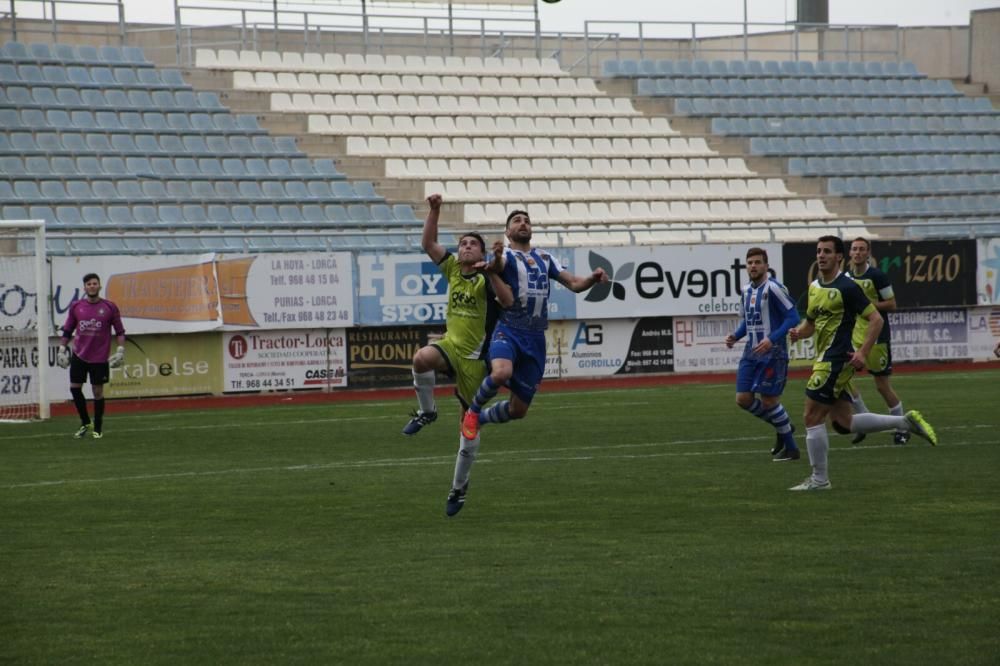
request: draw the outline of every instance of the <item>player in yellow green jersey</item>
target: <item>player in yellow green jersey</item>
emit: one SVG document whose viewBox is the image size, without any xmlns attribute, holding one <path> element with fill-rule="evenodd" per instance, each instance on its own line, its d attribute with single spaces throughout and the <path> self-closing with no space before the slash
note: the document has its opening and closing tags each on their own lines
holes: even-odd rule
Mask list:
<svg viewBox="0 0 1000 666">
<path fill-rule="evenodd" d="M 497 309 L 490 281 L 482 272 L 486 250 L 485 241 L 479 233 L 469 232 L 460 237 L 456 254 L 450 252 L 438 242 L 438 227 L 442 197 L 436 193 L 426 199 L 430 209 L 423 228 L 422 248 L 440 269 L 448 282 L 446 321 L 446 333 L 442 338 L 418 350 L 414 356 L 412 371 L 419 408 L 403 429 L 403 434 L 414 435 L 438 417 L 434 396 L 435 372 L 444 372 L 455 380 L 455 393 L 462 406 L 462 414 L 468 408 L 487 373 L 486 343 L 490 338 L 497 316 Z M 479 436 L 471 440 L 462 437 L 453 480 L 453 493 L 459 489 L 463 500 L 471 467 L 479 448 Z M 459 511 L 462 503 L 449 501 L 448 507 L 451 516 Z"/>
<path fill-rule="evenodd" d="M 889 322 L 884 313 L 896 310 L 896 301 L 890 281 L 886 274 L 870 264 L 871 246 L 867 239 L 860 237 L 853 240 L 850 247 L 849 275 L 859 286 L 883 317 L 884 325 L 874 346 L 865 361 L 865 368 L 873 378 L 877 390 L 884 400 L 892 415 L 901 416 L 905 413 L 900 399 L 891 386 L 890 379 L 892 371 L 891 336 Z M 853 335 L 853 343 L 857 349 L 863 342 L 867 327 L 866 320 L 858 318 Z M 868 412 L 859 390 L 852 382 L 852 396 L 855 412 Z M 894 434 L 894 443 L 904 445 L 909 439 L 909 433 L 904 430 L 897 430 Z M 858 433 L 851 442 L 858 443 L 865 437 L 865 433 Z"/>
<path fill-rule="evenodd" d="M 827 462 L 829 442 L 825 424 L 828 417 L 833 417 L 835 428 L 847 432 L 866 433 L 895 429 L 915 433 L 936 444 L 937 438 L 932 428 L 917 411 L 909 411 L 903 417 L 868 413 L 851 414 L 850 397 L 847 387 L 855 371 L 863 367 L 883 326 L 882 317 L 860 288 L 847 274 L 840 271 L 844 256 L 844 242 L 837 236 L 823 236 L 818 239 L 816 254 L 818 277 L 809 286 L 806 319 L 797 327 L 790 330 L 790 337 L 793 342 L 815 336 L 816 358 L 807 384 L 805 409 L 806 443 L 812 470 L 811 477 L 790 489 L 798 491 L 826 490 L 831 488 Z M 852 346 L 852 335 L 858 317 L 867 320 L 868 327 L 862 344 L 856 349 Z"/>
</svg>

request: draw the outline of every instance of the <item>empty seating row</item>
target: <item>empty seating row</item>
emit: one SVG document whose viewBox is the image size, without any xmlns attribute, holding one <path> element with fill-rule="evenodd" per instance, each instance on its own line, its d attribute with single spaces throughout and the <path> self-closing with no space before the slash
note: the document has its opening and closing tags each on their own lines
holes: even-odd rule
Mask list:
<svg viewBox="0 0 1000 666">
<path fill-rule="evenodd" d="M 812 135 L 821 136 L 851 134 L 925 134 L 936 133 L 959 134 L 967 133 L 974 134 L 1000 132 L 1000 114 L 988 115 L 946 116 L 878 116 L 822 117 L 712 118 L 712 133 L 727 135 L 748 136 L 774 136 Z"/>
<path fill-rule="evenodd" d="M 189 234 L 175 234 L 112 236 L 104 234 L 97 236 L 90 234 L 69 236 L 49 237 L 45 240 L 49 254 L 72 256 L 106 254 L 189 254 L 209 251 L 223 253 L 290 252 L 299 251 L 331 251 L 352 249 L 365 250 L 390 249 L 403 251 L 420 247 L 419 235 L 384 233 L 334 233 L 289 235 L 279 232 L 235 235 Z"/>
<path fill-rule="evenodd" d="M 276 201 L 303 201 L 327 203 L 384 202 L 383 198 L 375 193 L 370 182 L 281 180 L 246 181 L 206 180 L 172 180 L 168 179 L 144 182 L 137 178 L 129 180 L 81 179 L 60 180 L 0 179 L 0 201 L 28 203 L 59 202 L 142 202 L 207 201 L 230 202 L 235 200 L 257 203 Z"/>
<path fill-rule="evenodd" d="M 683 222 L 703 222 L 745 220 L 781 220 L 786 221 L 821 220 L 833 218 L 821 200 L 804 200 L 749 201 L 715 202 L 660 201 L 616 202 L 585 202 L 534 204 L 533 221 L 544 223 L 631 222 L 639 221 L 650 222 L 678 221 Z M 507 215 L 498 213 L 508 207 L 502 204 L 466 204 L 464 208 L 464 220 L 471 224 L 500 224 Z"/>
<path fill-rule="evenodd" d="M 86 88 L 37 86 L 33 87 L 12 85 L 0 88 L 0 107 L 55 109 L 71 110 L 82 109 L 94 110 L 113 109 L 119 110 L 162 111 L 222 111 L 227 109 L 221 104 L 217 92 L 197 92 L 190 90 L 153 90 L 135 89 L 131 90 Z"/>
<path fill-rule="evenodd" d="M 953 215 L 959 216 L 963 215 L 974 216 L 979 215 L 996 216 L 1000 210 L 1000 195 L 989 194 L 981 195 L 914 197 L 904 197 L 872 198 L 868 200 L 869 215 L 884 217 L 919 217 Z"/>
<path fill-rule="evenodd" d="M 516 58 L 441 56 L 324 53 L 274 52 L 197 49 L 195 55 L 195 67 L 241 70 L 308 71 L 315 72 L 376 73 L 459 75 L 469 74 L 503 76 L 560 76 L 564 74 L 556 60 L 551 58 L 540 59 L 531 57 Z"/>
<path fill-rule="evenodd" d="M 456 76 L 376 74 L 323 74 L 284 72 L 259 72 L 235 71 L 233 75 L 233 88 L 247 90 L 368 94 L 432 94 L 517 96 L 604 96 L 591 79 L 566 77 L 522 77 Z"/>
<path fill-rule="evenodd" d="M 914 135 L 815 137 L 755 137 L 750 139 L 751 152 L 758 155 L 791 156 L 837 154 L 865 154 L 882 155 L 898 153 L 991 153 L 1000 150 L 1000 134 L 982 135 Z"/>
<path fill-rule="evenodd" d="M 512 201 L 535 200 L 575 201 L 594 200 L 713 200 L 790 198 L 790 194 L 781 179 L 671 179 L 616 179 L 543 180 L 517 181 L 476 180 L 428 181 L 424 183 L 425 196 L 440 192 L 449 201 Z"/>
<path fill-rule="evenodd" d="M 880 196 L 889 194 L 898 195 L 996 193 L 1000 192 L 1000 173 L 992 174 L 963 174 L 953 175 L 834 177 L 828 180 L 829 193 L 845 196 Z"/>
<path fill-rule="evenodd" d="M 21 129 L 41 130 L 56 129 L 63 131 L 77 130 L 82 132 L 96 130 L 111 132 L 127 130 L 134 132 L 218 133 L 259 134 L 264 132 L 254 115 L 204 112 L 176 112 L 102 111 L 50 109 L 46 111 L 39 109 L 26 109 L 20 110 L 0 108 L 0 127 L 10 130 Z"/>
<path fill-rule="evenodd" d="M 504 136 L 630 137 L 635 136 L 659 137 L 676 135 L 665 118 L 630 117 L 608 118 L 580 118 L 537 116 L 479 116 L 453 115 L 429 116 L 419 115 L 413 116 L 310 114 L 308 118 L 308 131 L 312 133 L 325 133 L 342 135 L 415 136 Z"/>
<path fill-rule="evenodd" d="M 436 155 L 440 157 L 460 157 L 477 158 L 485 154 L 500 157 L 566 156 L 623 157 L 716 156 L 703 138 L 631 138 L 602 138 L 534 137 L 497 137 L 493 138 L 443 137 L 430 138 L 426 137 L 351 137 L 347 138 L 347 154 L 355 155 L 391 156 L 395 157 Z"/>
<path fill-rule="evenodd" d="M 706 97 L 678 98 L 674 103 L 674 112 L 679 115 L 714 116 L 817 116 L 824 115 L 847 116 L 872 115 L 940 115 L 995 114 L 995 110 L 987 97 L 952 97 L 869 98 L 855 97 L 790 97 L 710 98 Z"/>
<path fill-rule="evenodd" d="M 208 156 L 225 157 L 280 156 L 284 157 L 301 156 L 292 137 L 272 137 L 264 135 L 199 135 L 110 133 L 48 132 L 33 133 L 24 131 L 7 133 L 0 131 L 0 154 L 15 153 L 23 155 L 41 154 L 51 156 L 122 156 L 137 155 L 150 156 L 173 155 L 179 157 L 199 157 Z M 326 170 L 331 175 L 336 174 L 332 167 Z"/>
<path fill-rule="evenodd" d="M 661 76 L 758 78 L 762 77 L 783 78 L 810 77 L 906 78 L 919 78 L 923 77 L 912 62 L 880 61 L 861 62 L 857 61 L 805 61 L 711 60 L 693 60 L 653 59 L 631 60 L 605 60 L 602 65 L 603 77 L 654 77 Z"/>
<path fill-rule="evenodd" d="M 58 86 L 84 88 L 121 88 L 168 89 L 191 89 L 190 85 L 185 83 L 179 69 L 160 69 L 148 67 L 115 67 L 71 65 L 16 65 L 0 63 L 0 85 L 29 85 Z"/>
<path fill-rule="evenodd" d="M 64 155 L 72 157 L 77 156 L 141 155 L 146 156 L 172 155 L 180 157 L 192 156 L 241 157 L 301 156 L 293 137 L 272 137 L 264 135 L 229 134 L 231 135 L 113 133 L 95 132 L 14 131 L 9 133 L 0 130 L 0 154 L 14 153 L 28 155 L 37 153 L 52 156 Z M 330 175 L 334 175 L 334 170 L 328 170 Z"/>
<path fill-rule="evenodd" d="M 682 179 L 729 178 L 744 178 L 753 175 L 742 158 L 633 158 L 577 158 L 560 157 L 556 158 L 431 159 L 417 158 L 402 159 L 394 158 L 386 159 L 386 175 L 393 178 L 406 179 L 460 179 L 591 178 L 605 178 L 611 175 L 618 178 L 678 178 Z"/>
<path fill-rule="evenodd" d="M 793 175 L 816 176 L 886 174 L 912 174 L 1000 172 L 1000 154 L 926 154 L 916 155 L 848 157 L 792 157 L 788 164 L 789 173 Z"/>
<path fill-rule="evenodd" d="M 144 177 L 175 176 L 198 178 L 258 179 L 342 180 L 344 176 L 329 159 L 312 160 L 304 157 L 296 158 L 195 158 L 176 155 L 170 157 L 109 155 L 104 157 L 84 156 L 79 157 L 42 155 L 21 157 L 0 152 L 0 175 L 17 178 L 22 177 L 99 178 L 103 176 L 140 176 Z"/>
<path fill-rule="evenodd" d="M 442 95 L 344 94 L 281 93 L 271 94 L 271 110 L 285 112 L 326 112 L 395 115 L 453 115 L 556 116 L 589 117 L 606 116 L 610 117 L 639 115 L 629 98 L 591 97 L 491 97 Z"/>
<path fill-rule="evenodd" d="M 5 219 L 42 219 L 53 226 L 65 229 L 104 228 L 134 229 L 145 226 L 153 228 L 164 226 L 202 228 L 261 226 L 261 227 L 326 225 L 361 227 L 366 230 L 375 227 L 401 227 L 410 228 L 419 225 L 410 206 L 378 204 L 369 206 L 361 204 L 338 205 L 292 204 L 270 205 L 228 205 L 174 204 L 150 205 L 139 203 L 132 205 L 85 205 L 81 206 L 61 205 L 4 206 L 1 212 Z"/>
<path fill-rule="evenodd" d="M 902 96 L 955 96 L 961 94 L 949 80 L 924 79 L 796 78 L 779 79 L 775 78 L 743 79 L 713 78 L 641 78 L 637 80 L 637 93 L 642 96 L 693 97 L 750 97 L 772 95 L 789 97 L 806 96 L 871 97 Z"/>
<path fill-rule="evenodd" d="M 924 220 L 910 220 L 905 228 L 905 237 L 919 239 L 932 237 L 962 238 L 1000 236 L 1000 220 L 988 217 L 974 219 L 952 218 L 947 219 L 937 218 L 931 218 Z"/>
<path fill-rule="evenodd" d="M 0 62 L 51 64 L 59 64 L 118 65 L 122 64 L 152 67 L 153 63 L 146 58 L 141 48 L 129 46 L 118 47 L 109 45 L 98 47 L 83 45 L 36 43 L 26 44 L 13 41 L 4 44 L 0 51 Z"/>
</svg>

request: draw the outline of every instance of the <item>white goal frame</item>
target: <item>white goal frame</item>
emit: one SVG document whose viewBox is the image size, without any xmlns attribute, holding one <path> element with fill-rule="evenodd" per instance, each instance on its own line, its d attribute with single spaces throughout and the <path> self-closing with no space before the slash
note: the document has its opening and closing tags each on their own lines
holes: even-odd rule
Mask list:
<svg viewBox="0 0 1000 666">
<path fill-rule="evenodd" d="M 50 418 L 50 407 L 47 383 L 49 331 L 49 297 L 50 291 L 46 267 L 45 222 L 40 220 L 0 220 L 0 231 L 8 231 L 25 230 L 30 231 L 34 238 L 34 260 L 33 264 L 36 293 L 37 324 L 36 341 L 38 348 L 38 374 L 37 378 L 39 418 L 43 420 Z"/>
</svg>

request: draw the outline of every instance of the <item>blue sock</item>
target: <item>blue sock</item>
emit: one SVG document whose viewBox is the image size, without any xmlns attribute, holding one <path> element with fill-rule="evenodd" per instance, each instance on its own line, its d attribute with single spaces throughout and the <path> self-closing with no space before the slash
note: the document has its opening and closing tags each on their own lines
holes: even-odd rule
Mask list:
<svg viewBox="0 0 1000 666">
<path fill-rule="evenodd" d="M 470 409 L 475 413 L 480 413 L 483 406 L 497 394 L 498 388 L 492 380 L 491 376 L 487 376 L 483 381 L 477 392 Z"/>
<path fill-rule="evenodd" d="M 480 416 L 480 423 L 504 423 L 511 420 L 510 411 L 510 401 L 502 401 L 483 411 Z"/>
</svg>

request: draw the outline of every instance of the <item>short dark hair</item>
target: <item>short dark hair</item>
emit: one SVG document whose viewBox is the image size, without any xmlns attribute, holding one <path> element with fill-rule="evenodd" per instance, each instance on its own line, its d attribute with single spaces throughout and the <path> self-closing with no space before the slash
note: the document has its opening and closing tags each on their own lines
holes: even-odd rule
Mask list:
<svg viewBox="0 0 1000 666">
<path fill-rule="evenodd" d="M 831 235 L 823 235 L 817 240 L 817 244 L 825 242 L 833 242 L 835 253 L 843 255 L 845 254 L 845 247 L 843 241 L 839 236 Z"/>
<path fill-rule="evenodd" d="M 764 263 L 769 263 L 767 252 L 763 248 L 757 247 L 753 247 L 748 250 L 746 254 L 746 258 L 748 259 L 753 256 L 762 256 Z"/>
<path fill-rule="evenodd" d="M 854 242 L 860 242 L 858 241 L 865 243 L 866 247 L 866 249 L 870 250 L 870 243 L 867 238 L 861 237 L 856 237 L 852 242 L 852 246 Z"/>
<path fill-rule="evenodd" d="M 82 282 L 85 284 L 92 279 L 97 279 L 100 283 L 100 279 L 97 273 L 89 273 L 85 275 L 84 274 Z"/>
<path fill-rule="evenodd" d="M 530 224 L 530 217 L 527 211 L 521 210 L 512 210 L 507 217 L 505 225 L 505 229 L 508 227 L 511 221 L 515 216 L 519 215 L 523 215 L 527 218 Z"/>
<path fill-rule="evenodd" d="M 460 235 L 459 242 L 466 237 L 470 237 L 475 239 L 481 247 L 482 251 L 485 256 L 486 250 L 486 245 L 485 240 L 482 235 L 477 232 L 467 232 Z"/>
</svg>

